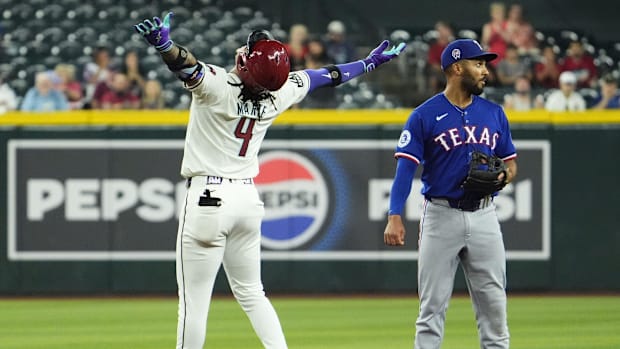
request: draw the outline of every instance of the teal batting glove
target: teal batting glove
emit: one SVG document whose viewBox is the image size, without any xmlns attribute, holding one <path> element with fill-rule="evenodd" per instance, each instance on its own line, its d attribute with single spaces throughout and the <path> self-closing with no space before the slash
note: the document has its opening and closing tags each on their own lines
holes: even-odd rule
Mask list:
<svg viewBox="0 0 620 349">
<path fill-rule="evenodd" d="M 168 51 L 172 48 L 173 42 L 170 38 L 170 21 L 173 14 L 174 13 L 170 12 L 164 17 L 163 21 L 158 17 L 153 17 L 153 21 L 147 19 L 140 23 L 134 26 L 135 30 L 145 38 L 147 42 L 156 48 L 160 52 L 164 52 Z"/>
<path fill-rule="evenodd" d="M 392 47 L 390 50 L 386 50 L 390 44 L 388 40 L 384 40 L 381 44 L 371 51 L 367 58 L 363 60 L 365 73 L 374 70 L 378 66 L 391 60 L 398 55 L 405 49 L 406 45 L 404 42 Z"/>
</svg>

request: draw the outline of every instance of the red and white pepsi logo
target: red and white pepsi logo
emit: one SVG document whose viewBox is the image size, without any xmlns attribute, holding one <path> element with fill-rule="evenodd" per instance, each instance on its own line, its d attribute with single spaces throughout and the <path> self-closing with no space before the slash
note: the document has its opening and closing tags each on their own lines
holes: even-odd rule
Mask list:
<svg viewBox="0 0 620 349">
<path fill-rule="evenodd" d="M 318 168 L 307 158 L 297 153 L 288 151 L 272 151 L 259 156 L 260 173 L 255 179 L 255 183 L 265 206 L 265 216 L 262 223 L 262 246 L 272 249 L 290 249 L 303 245 L 318 233 L 326 218 L 328 206 L 328 190 L 324 179 Z"/>
</svg>

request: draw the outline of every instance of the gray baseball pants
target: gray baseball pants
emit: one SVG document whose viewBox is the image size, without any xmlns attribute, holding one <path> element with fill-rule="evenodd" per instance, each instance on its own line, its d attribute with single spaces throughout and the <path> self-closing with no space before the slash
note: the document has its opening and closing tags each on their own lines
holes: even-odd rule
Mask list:
<svg viewBox="0 0 620 349">
<path fill-rule="evenodd" d="M 418 275 L 418 290 L 420 301 L 419 315 L 416 322 L 415 349 L 439 349 L 443 340 L 445 319 L 449 301 L 453 290 L 454 278 L 459 262 L 464 271 L 476 318 L 481 349 L 509 348 L 509 337 L 506 308 L 506 268 L 504 244 L 494 204 L 472 212 L 451 208 L 444 200 L 425 201 L 424 212 L 420 225 Z"/>
</svg>

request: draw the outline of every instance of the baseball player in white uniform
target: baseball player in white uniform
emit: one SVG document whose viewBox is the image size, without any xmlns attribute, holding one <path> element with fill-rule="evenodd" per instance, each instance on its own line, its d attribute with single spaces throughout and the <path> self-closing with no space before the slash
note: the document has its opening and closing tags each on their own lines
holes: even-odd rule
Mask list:
<svg viewBox="0 0 620 349">
<path fill-rule="evenodd" d="M 163 60 L 192 94 L 189 122 L 187 128 L 181 174 L 187 181 L 187 191 L 184 204 L 180 213 L 176 257 L 179 304 L 176 349 L 201 349 L 205 341 L 207 317 L 214 283 L 219 267 L 223 264 L 232 292 L 251 322 L 264 347 L 277 349 L 288 348 L 277 314 L 263 291 L 260 267 L 260 229 L 264 208 L 253 182 L 259 171 L 257 155 L 267 130 L 276 117 L 316 88 L 337 85 L 367 72 L 397 56 L 405 47 L 404 42 L 388 50 L 389 42 L 385 40 L 363 60 L 316 69 L 291 72 L 288 55 L 284 46 L 263 29 L 250 33 L 246 45 L 237 50 L 235 59 L 236 67 L 231 71 L 198 61 L 187 49 L 170 40 L 170 20 L 173 13 L 168 13 L 163 20 L 157 17 L 137 24 L 135 28 L 161 55 Z"/>
</svg>

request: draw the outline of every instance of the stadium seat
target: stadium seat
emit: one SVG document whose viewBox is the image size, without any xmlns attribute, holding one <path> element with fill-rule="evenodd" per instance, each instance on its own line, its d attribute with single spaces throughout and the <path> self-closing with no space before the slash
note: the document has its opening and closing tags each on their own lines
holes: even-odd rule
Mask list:
<svg viewBox="0 0 620 349">
<path fill-rule="evenodd" d="M 98 0 L 95 2 L 92 3 L 97 7 L 98 10 L 105 10 L 110 8 L 115 5 L 115 3 L 118 1 L 114 0 Z"/>
<path fill-rule="evenodd" d="M 182 27 L 180 28 L 175 29 L 174 34 L 174 40 L 185 45 L 193 40 L 194 36 L 194 32 L 188 28 Z"/>
<path fill-rule="evenodd" d="M 113 6 L 112 6 L 107 9 L 108 15 L 108 16 L 116 21 L 117 20 L 121 20 L 128 17 L 128 10 L 125 6 L 121 5 L 115 5 Z"/>
<path fill-rule="evenodd" d="M 577 91 L 584 99 L 588 107 L 592 106 L 599 96 L 599 92 L 597 89 L 591 88 L 582 88 Z"/>
<path fill-rule="evenodd" d="M 29 61 L 28 58 L 22 55 L 23 56 L 18 56 L 14 57 L 10 62 L 11 67 L 12 66 L 14 71 L 18 71 L 23 69 L 27 66 Z"/>
<path fill-rule="evenodd" d="M 55 43 L 60 42 L 65 39 L 66 39 L 66 34 L 64 30 L 58 27 L 56 27 L 52 26 L 45 29 L 38 34 L 36 35 L 42 35 L 42 40 L 44 40 L 51 43 Z"/>
<path fill-rule="evenodd" d="M 478 40 L 478 35 L 476 32 L 476 31 L 468 29 L 462 29 L 464 30 L 459 30 L 457 34 L 459 38 L 464 38 L 469 39 Z"/>
<path fill-rule="evenodd" d="M 77 57 L 79 57 L 83 52 L 83 46 L 79 43 L 74 41 L 70 41 L 66 40 L 61 42 L 56 46 L 59 50 L 59 56 L 66 60 L 68 62 L 70 62 Z"/>
<path fill-rule="evenodd" d="M 207 43 L 211 45 L 215 45 L 221 42 L 224 38 L 224 32 L 221 30 L 213 27 L 203 32 L 203 37 L 206 41 Z"/>
<path fill-rule="evenodd" d="M 12 41 L 16 43 L 25 43 L 29 41 L 34 39 L 34 37 L 35 33 L 30 29 L 26 27 L 19 27 L 14 30 L 10 32 L 7 33 L 8 37 L 4 39 L 11 39 L 8 41 Z"/>
<path fill-rule="evenodd" d="M 395 104 L 391 101 L 387 99 L 385 95 L 380 93 L 376 95 L 375 99 L 368 107 L 371 109 L 391 109 L 395 107 Z"/>
<path fill-rule="evenodd" d="M 240 22 L 245 22 L 252 18 L 254 11 L 249 7 L 245 6 L 241 6 L 236 8 L 232 11 L 235 18 Z"/>
<path fill-rule="evenodd" d="M 209 24 L 206 18 L 204 18 L 200 12 L 194 12 L 193 17 L 187 21 L 179 24 L 179 27 L 184 27 L 194 32 L 194 35 L 202 35 L 208 30 Z"/>
<path fill-rule="evenodd" d="M 287 42 L 288 40 L 288 33 L 284 30 L 281 27 L 280 23 L 275 22 L 271 24 L 271 28 L 270 29 L 268 28 L 274 37 L 279 40 L 283 42 Z"/>
<path fill-rule="evenodd" d="M 58 22 L 62 20 L 65 16 L 66 15 L 63 6 L 62 6 L 58 4 L 51 4 L 46 6 L 42 9 L 45 15 L 46 16 L 44 16 L 46 20 L 50 20 L 54 22 Z"/>
<path fill-rule="evenodd" d="M 88 44 L 93 45 L 97 38 L 97 33 L 93 28 L 89 27 L 81 27 L 74 32 L 75 37 L 77 41 L 78 42 L 82 44 Z"/>
<path fill-rule="evenodd" d="M 48 70 L 48 69 L 45 65 L 41 64 L 33 64 L 35 65 L 30 65 L 25 68 L 25 70 L 28 75 L 29 76 L 34 77 L 34 76 L 36 73 Z"/>
<path fill-rule="evenodd" d="M 239 26 L 239 22 L 235 19 L 231 11 L 228 11 L 224 12 L 221 18 L 215 22 L 212 26 L 214 28 L 220 29 L 226 32 L 229 32 L 235 29 Z"/>
<path fill-rule="evenodd" d="M 146 56 L 142 56 L 140 60 L 140 64 L 145 71 L 157 70 L 158 68 L 164 64 L 160 56 L 158 55 L 144 55 Z"/>
<path fill-rule="evenodd" d="M 411 36 L 409 32 L 405 30 L 401 29 L 397 29 L 393 31 L 392 31 L 390 35 L 390 40 L 393 42 L 408 42 L 411 40 Z"/>
<path fill-rule="evenodd" d="M 615 68 L 615 64 L 614 59 L 607 54 L 607 50 L 603 49 L 599 49 L 596 57 L 595 55 L 594 63 L 598 70 L 599 76 L 602 76 L 613 71 Z"/>
<path fill-rule="evenodd" d="M 52 55 L 45 57 L 43 60 L 43 64 L 44 66 L 52 68 L 61 63 L 64 63 L 65 61 L 64 59 L 56 55 Z"/>
<path fill-rule="evenodd" d="M 24 96 L 28 90 L 31 86 L 30 82 L 24 79 L 13 79 L 8 81 L 9 86 L 11 87 L 18 96 Z"/>
<path fill-rule="evenodd" d="M 193 16 L 192 11 L 183 6 L 175 6 L 169 9 L 169 10 L 174 13 L 173 17 L 175 22 L 180 23 L 182 23 L 186 21 L 191 20 Z"/>
<path fill-rule="evenodd" d="M 439 34 L 437 30 L 433 29 L 431 29 L 422 34 L 422 36 L 421 37 L 424 42 L 430 43 L 437 39 Z"/>
<path fill-rule="evenodd" d="M 245 40 L 240 42 L 235 40 L 231 37 L 228 37 L 227 39 L 222 42 L 219 46 L 222 50 L 222 54 L 226 56 L 231 58 L 235 56 L 235 51 L 240 47 L 244 45 L 245 45 Z"/>
<path fill-rule="evenodd" d="M 65 9 L 73 9 L 81 5 L 84 2 L 81 0 L 59 0 L 58 3 Z"/>
<path fill-rule="evenodd" d="M 352 95 L 348 94 L 344 94 L 342 102 L 338 105 L 337 109 L 359 109 L 360 105 L 355 102 Z"/>
<path fill-rule="evenodd" d="M 250 29 L 255 29 L 268 28 L 271 24 L 269 20 L 264 16 L 263 12 L 259 11 L 255 11 L 254 14 L 253 18 L 244 23 Z"/>
<path fill-rule="evenodd" d="M 204 7 L 199 10 L 203 17 L 207 20 L 208 24 L 211 24 L 217 21 L 222 15 L 222 10 L 217 6 L 207 6 L 205 7 Z"/>
<path fill-rule="evenodd" d="M 32 21 L 34 14 L 34 10 L 32 6 L 28 3 L 26 2 L 20 2 L 20 3 L 14 6 L 13 6 L 11 10 L 7 10 L 10 12 L 11 16 L 17 19 L 21 19 L 23 21 Z"/>
<path fill-rule="evenodd" d="M 86 22 L 96 17 L 97 12 L 94 6 L 89 4 L 82 4 L 78 6 L 73 10 L 69 10 L 67 13 L 67 18 Z M 74 15 L 70 15 L 71 12 Z M 69 6 L 65 8 L 70 8 Z"/>
<path fill-rule="evenodd" d="M 149 7 L 145 6 L 140 6 L 142 7 L 137 7 L 133 9 L 129 12 L 129 18 L 133 19 L 135 23 L 133 24 L 135 24 L 139 21 L 146 19 L 151 19 L 153 16 L 160 15 L 159 11 L 156 11 Z"/>
</svg>

